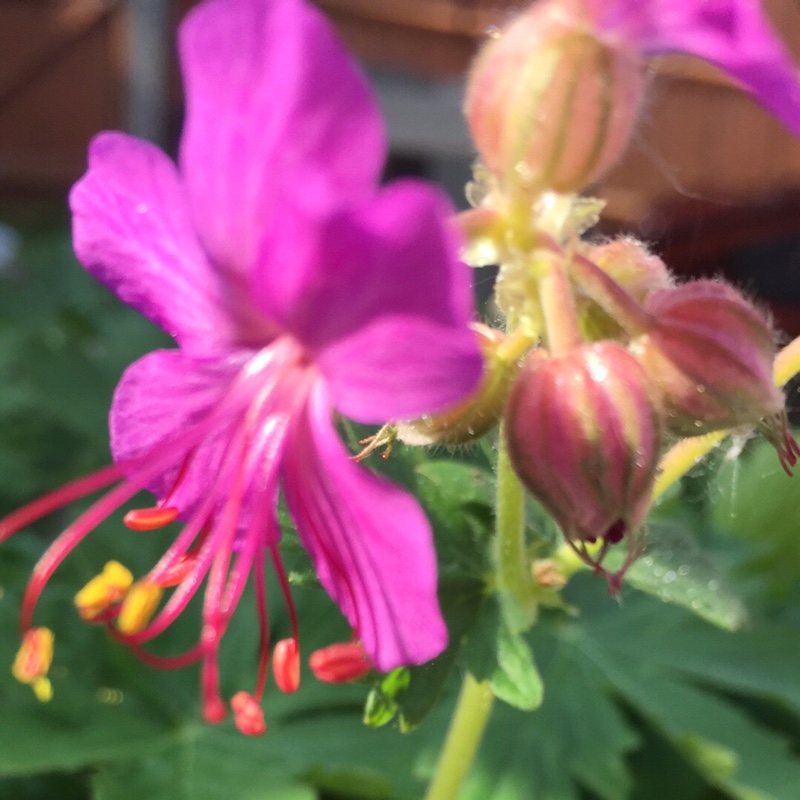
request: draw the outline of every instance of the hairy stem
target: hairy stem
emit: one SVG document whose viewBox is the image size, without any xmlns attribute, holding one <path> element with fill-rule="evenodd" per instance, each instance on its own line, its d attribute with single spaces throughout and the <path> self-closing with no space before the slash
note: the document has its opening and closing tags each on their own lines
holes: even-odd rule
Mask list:
<svg viewBox="0 0 800 800">
<path fill-rule="evenodd" d="M 434 775 L 424 800 L 455 800 L 472 764 L 490 715 L 494 697 L 486 682 L 477 682 L 468 672 L 465 676 L 456 707 Z"/>
<path fill-rule="evenodd" d="M 496 587 L 498 591 L 505 591 L 513 595 L 521 608 L 525 610 L 532 623 L 535 613 L 535 604 L 533 600 L 534 583 L 525 544 L 524 489 L 512 467 L 505 441 L 505 424 L 501 423 L 498 442 L 496 497 L 495 570 Z"/>
</svg>

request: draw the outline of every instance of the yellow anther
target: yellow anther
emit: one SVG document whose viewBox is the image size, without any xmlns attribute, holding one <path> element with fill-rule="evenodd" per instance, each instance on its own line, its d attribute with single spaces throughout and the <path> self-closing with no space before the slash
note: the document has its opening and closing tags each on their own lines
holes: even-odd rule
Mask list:
<svg viewBox="0 0 800 800">
<path fill-rule="evenodd" d="M 146 627 L 158 606 L 163 592 L 161 587 L 145 579 L 133 584 L 123 602 L 117 624 L 120 631 L 125 634 L 136 634 Z"/>
<path fill-rule="evenodd" d="M 41 627 L 28 630 L 25 634 L 12 667 L 12 674 L 20 682 L 31 686 L 38 699 L 42 702 L 46 702 L 52 698 L 52 686 L 46 676 L 52 661 L 54 636 L 50 629 Z"/>
<path fill-rule="evenodd" d="M 48 702 L 52 699 L 53 693 L 52 685 L 49 679 L 45 677 L 37 679 L 31 683 L 31 686 L 37 699 L 43 703 Z"/>
<path fill-rule="evenodd" d="M 94 620 L 111 606 L 120 602 L 125 598 L 133 583 L 133 577 L 129 570 L 116 561 L 108 561 L 102 572 L 90 580 L 76 595 L 74 601 L 81 617 L 87 621 Z"/>
</svg>

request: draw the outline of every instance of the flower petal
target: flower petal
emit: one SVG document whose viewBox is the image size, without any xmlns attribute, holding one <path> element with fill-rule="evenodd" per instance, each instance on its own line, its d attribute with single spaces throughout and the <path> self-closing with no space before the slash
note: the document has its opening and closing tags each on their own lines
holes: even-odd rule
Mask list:
<svg viewBox="0 0 800 800">
<path fill-rule="evenodd" d="M 90 146 L 88 171 L 72 189 L 70 203 L 73 215 L 73 241 L 77 257 L 94 276 L 114 291 L 120 298 L 161 327 L 185 347 L 209 346 L 234 337 L 234 322 L 225 312 L 217 277 L 199 246 L 189 219 L 185 195 L 174 165 L 159 149 L 148 143 L 120 133 L 103 133 L 94 138 Z"/>
<path fill-rule="evenodd" d="M 192 453 L 191 464 L 181 478 L 179 491 L 175 493 L 172 504 L 180 508 L 184 519 L 210 491 L 231 441 L 230 420 L 220 420 L 209 428 L 204 423 L 221 404 L 243 362 L 236 358 L 199 361 L 177 350 L 154 351 L 134 363 L 125 372 L 115 392 L 110 417 L 110 435 L 112 452 L 115 462 L 124 466 L 130 460 L 163 452 L 167 447 L 175 450 L 174 464 L 145 487 L 161 500 L 170 494 L 187 456 Z M 197 432 L 196 440 L 177 447 L 172 443 L 194 428 Z"/>
<path fill-rule="evenodd" d="M 593 15 L 603 27 L 613 29 L 636 42 L 645 54 L 681 52 L 697 56 L 715 65 L 740 82 L 755 98 L 793 133 L 800 136 L 800 87 L 797 68 L 791 56 L 773 30 L 758 0 L 619 0 L 611 3 L 606 0 L 589 0 Z"/>
<path fill-rule="evenodd" d="M 386 672 L 402 664 L 420 664 L 438 655 L 446 647 L 447 633 L 438 605 L 436 593 L 436 560 L 429 523 L 413 496 L 353 463 L 332 426 L 328 393 L 320 381 L 313 390 L 303 414 L 297 418 L 290 433 L 284 458 L 283 482 L 286 499 L 300 537 L 312 559 L 321 582 L 340 607 L 378 669 Z"/>
<path fill-rule="evenodd" d="M 273 255 L 254 276 L 254 293 L 263 312 L 293 333 L 312 352 L 330 387 L 337 410 L 362 422 L 383 422 L 390 418 L 408 418 L 442 410 L 464 398 L 477 384 L 483 367 L 475 335 L 467 326 L 473 318 L 470 270 L 457 260 L 457 239 L 449 218 L 453 208 L 439 191 L 418 181 L 396 181 L 371 200 L 323 218 L 310 219 L 288 206 L 282 209 L 287 252 Z"/>
<path fill-rule="evenodd" d="M 371 190 L 380 174 L 385 155 L 385 135 L 380 117 L 367 85 L 320 12 L 301 0 L 212 0 L 199 5 L 184 21 L 180 34 L 180 49 L 187 96 L 187 118 L 181 145 L 180 161 L 197 227 L 205 247 L 222 269 L 244 272 L 252 267 L 265 239 L 281 234 L 274 213 L 287 198 L 312 206 L 326 206 Z"/>
</svg>

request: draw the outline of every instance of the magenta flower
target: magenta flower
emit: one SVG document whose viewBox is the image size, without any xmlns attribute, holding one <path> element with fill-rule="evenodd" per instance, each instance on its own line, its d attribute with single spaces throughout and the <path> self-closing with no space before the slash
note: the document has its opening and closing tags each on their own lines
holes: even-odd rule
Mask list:
<svg viewBox="0 0 800 800">
<path fill-rule="evenodd" d="M 788 52 L 774 32 L 758 0 L 579 0 L 587 9 L 593 21 L 607 40 L 615 44 L 633 46 L 646 55 L 673 52 L 691 54 L 712 63 L 738 81 L 763 106 L 796 135 L 800 135 L 800 88 L 797 68 Z"/>
<path fill-rule="evenodd" d="M 264 557 L 269 554 L 290 603 L 277 547 L 276 506 L 280 489 L 323 586 L 337 602 L 372 662 L 381 670 L 428 661 L 445 647 L 447 635 L 436 598 L 436 564 L 429 524 L 412 496 L 353 463 L 334 429 L 335 411 L 368 424 L 438 412 L 464 398 L 478 383 L 483 363 L 469 323 L 472 311 L 468 270 L 457 261 L 448 202 L 433 188 L 410 179 L 377 189 L 385 153 L 385 133 L 368 89 L 322 15 L 301 0 L 208 0 L 189 15 L 180 30 L 180 53 L 186 86 L 187 117 L 177 166 L 154 146 L 119 133 L 100 134 L 91 145 L 88 171 L 71 192 L 76 255 L 92 274 L 175 338 L 181 349 L 150 353 L 128 369 L 117 388 L 109 421 L 115 466 L 49 495 L 0 523 L 0 539 L 61 504 L 122 478 L 121 482 L 71 525 L 38 563 L 24 600 L 21 629 L 30 633 L 33 608 L 44 584 L 69 551 L 104 518 L 146 486 L 159 500 L 156 508 L 129 512 L 125 522 L 134 529 L 157 528 L 179 517 L 185 525 L 158 564 L 137 582 L 115 561 L 75 598 L 83 617 L 102 623 L 149 662 L 170 667 L 201 660 L 204 715 L 213 722 L 225 715 L 217 675 L 217 647 L 250 574 L 255 582 L 261 621 L 262 655 L 255 695 L 237 695 L 233 704 L 247 733 L 263 730 L 257 707 L 264 685 L 269 640 L 264 603 Z M 168 660 L 146 654 L 141 646 L 173 622 L 205 580 L 202 635 L 194 649 Z M 279 685 L 296 689 L 296 621 L 293 645 L 281 648 Z M 175 589 L 157 611 L 164 587 Z"/>
</svg>

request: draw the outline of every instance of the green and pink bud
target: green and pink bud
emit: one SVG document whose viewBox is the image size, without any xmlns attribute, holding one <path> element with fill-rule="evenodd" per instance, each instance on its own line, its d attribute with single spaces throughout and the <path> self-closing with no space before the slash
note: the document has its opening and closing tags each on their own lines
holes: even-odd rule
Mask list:
<svg viewBox="0 0 800 800">
<path fill-rule="evenodd" d="M 631 307 L 640 306 L 653 292 L 673 286 L 674 280 L 664 262 L 657 256 L 649 252 L 645 246 L 632 237 L 624 237 L 590 245 L 582 256 L 576 256 L 577 261 L 571 270 L 584 282 L 589 281 L 587 288 L 594 291 L 595 297 L 583 291 L 578 292 L 576 299 L 581 329 L 586 339 L 590 340 L 626 338 L 625 321 L 615 313 L 620 302 Z M 600 305 L 595 298 L 599 290 L 599 300 L 605 305 Z M 635 326 L 640 320 L 635 317 Z"/>
<path fill-rule="evenodd" d="M 773 364 L 777 349 L 772 329 L 765 315 L 730 285 L 715 280 L 700 280 L 654 293 L 644 304 L 652 319 L 650 330 L 632 343 L 632 350 L 659 388 L 669 431 L 685 437 L 746 424 L 753 425 L 763 418 L 782 414 L 785 399 L 772 380 Z"/>
<path fill-rule="evenodd" d="M 636 301 L 642 303 L 654 292 L 674 286 L 674 279 L 663 260 L 649 251 L 645 245 L 632 237 L 627 236 L 591 245 L 585 255 L 590 259 L 627 292 Z"/>
<path fill-rule="evenodd" d="M 541 0 L 527 9 L 484 45 L 471 69 L 467 89 L 465 111 L 472 137 L 482 159 L 507 190 L 577 192 L 600 177 L 622 155 L 635 124 L 643 91 L 643 76 L 638 51 L 623 44 L 610 46 L 593 34 L 593 24 L 582 1 Z"/>
<path fill-rule="evenodd" d="M 645 370 L 623 346 L 609 341 L 577 347 L 561 356 L 550 358 L 538 350 L 530 355 L 512 389 L 506 411 L 506 435 L 512 464 L 524 484 L 559 524 L 567 541 L 582 559 L 608 578 L 611 592 L 618 591 L 623 573 L 640 552 L 643 541 L 642 527 L 649 507 L 661 444 L 659 415 L 651 400 L 651 390 Z M 619 572 L 609 575 L 601 566 L 607 547 L 626 538 L 628 545 L 628 557 Z M 588 546 L 598 542 L 598 549 Z"/>
</svg>

